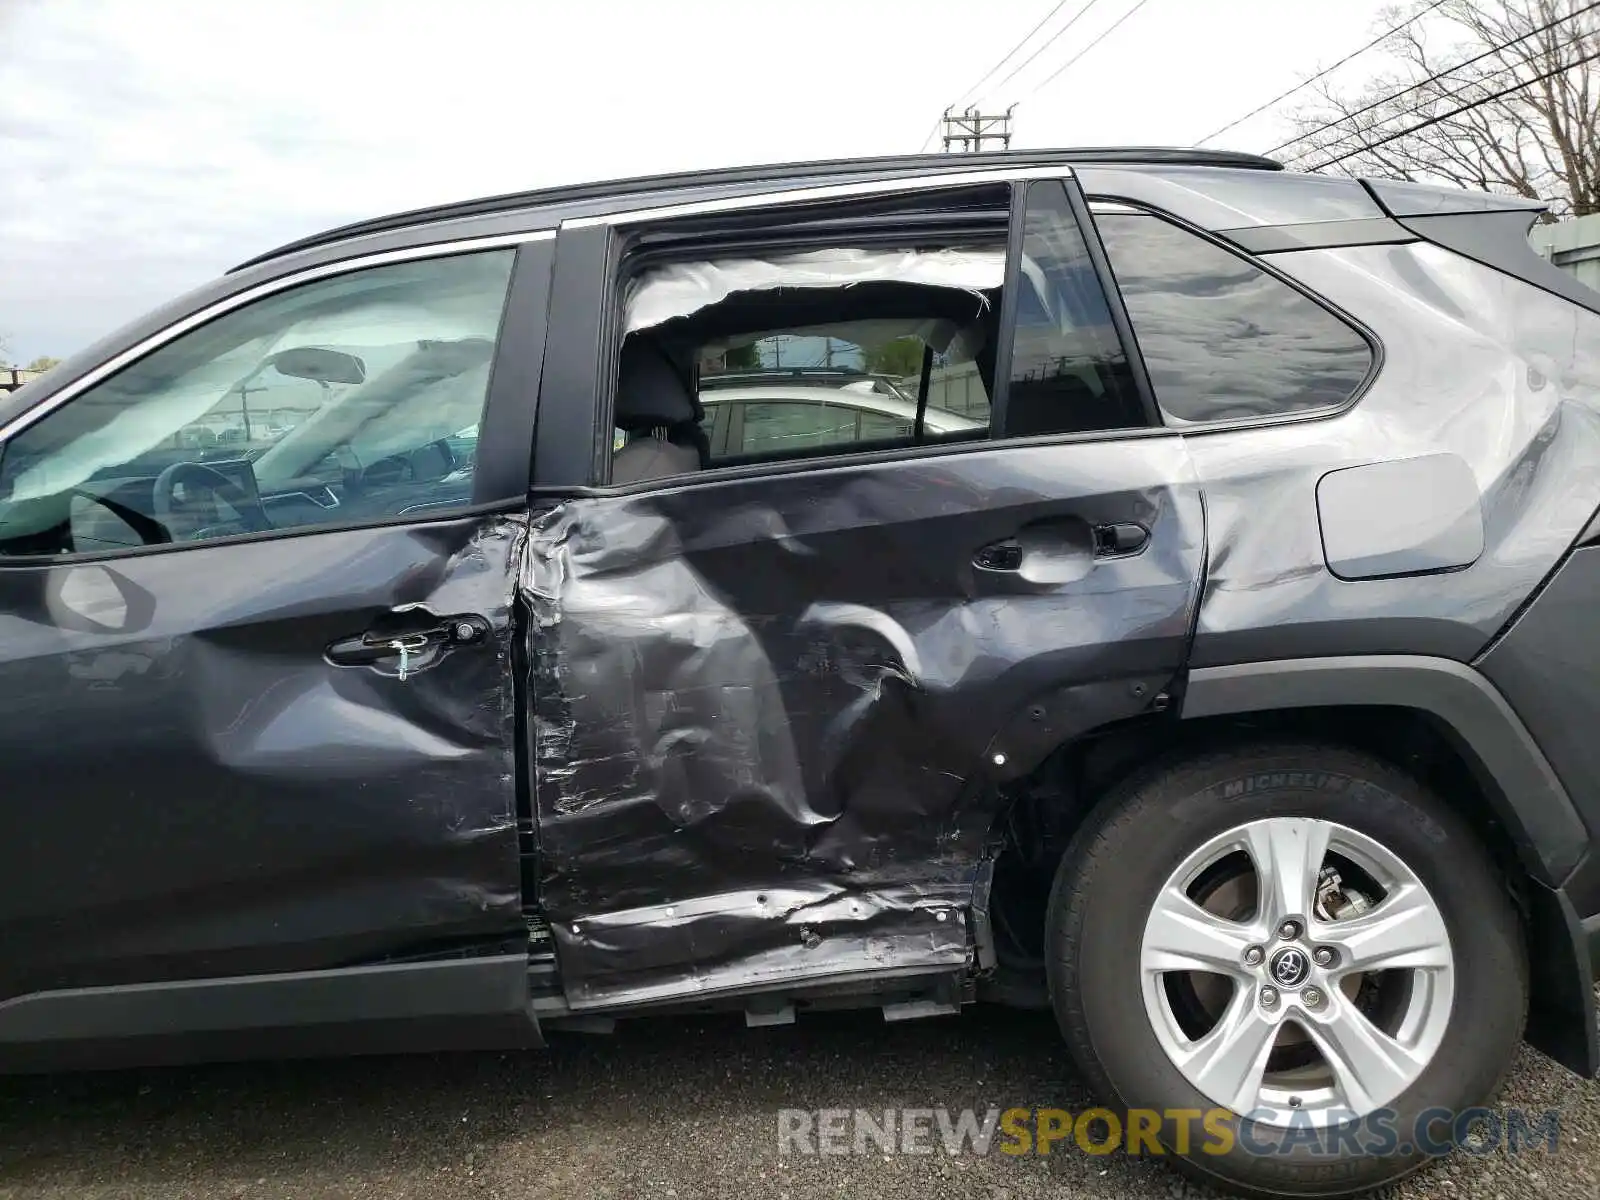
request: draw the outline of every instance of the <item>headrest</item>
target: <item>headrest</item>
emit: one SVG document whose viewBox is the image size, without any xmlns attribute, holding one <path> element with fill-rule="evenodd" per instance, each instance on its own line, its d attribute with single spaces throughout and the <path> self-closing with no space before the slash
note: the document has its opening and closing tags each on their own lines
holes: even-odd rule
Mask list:
<svg viewBox="0 0 1600 1200">
<path fill-rule="evenodd" d="M 626 338 L 620 356 L 614 420 L 617 427 L 630 431 L 697 421 L 702 416 L 702 409 L 683 375 L 658 342 L 647 336 L 632 335 Z"/>
</svg>

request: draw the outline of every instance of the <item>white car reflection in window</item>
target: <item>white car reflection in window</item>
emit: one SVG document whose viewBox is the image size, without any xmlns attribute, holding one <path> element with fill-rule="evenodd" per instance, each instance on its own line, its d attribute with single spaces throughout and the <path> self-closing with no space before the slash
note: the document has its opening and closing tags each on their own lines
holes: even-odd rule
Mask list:
<svg viewBox="0 0 1600 1200">
<path fill-rule="evenodd" d="M 917 413 L 916 401 L 861 387 L 764 386 L 760 387 L 719 387 L 702 390 L 700 397 L 705 411 L 704 427 L 710 441 L 712 460 L 748 455 L 763 455 L 860 444 L 865 448 L 877 442 L 901 442 L 912 437 Z M 925 435 L 932 439 L 984 432 L 986 422 L 931 406 L 924 415 Z"/>
</svg>

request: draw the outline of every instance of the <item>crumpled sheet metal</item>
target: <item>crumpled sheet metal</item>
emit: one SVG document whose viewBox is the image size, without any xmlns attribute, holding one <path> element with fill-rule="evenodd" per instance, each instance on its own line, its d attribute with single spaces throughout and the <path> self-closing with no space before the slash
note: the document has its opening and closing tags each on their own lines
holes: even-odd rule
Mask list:
<svg viewBox="0 0 1600 1200">
<path fill-rule="evenodd" d="M 1201 506 L 1179 438 L 1097 446 L 1011 448 L 626 496 L 571 499 L 535 518 L 524 568 L 524 600 L 530 612 L 531 753 L 537 778 L 541 903 L 555 930 L 570 1000 L 586 1004 L 758 983 L 775 962 L 827 974 L 833 950 L 855 963 L 948 962 L 953 934 L 927 907 L 968 906 L 999 797 L 985 756 L 1019 709 L 1073 680 L 1096 701 L 1058 706 L 1083 728 L 1141 712 L 1153 694 L 1112 681 L 1176 671 L 1192 620 L 1204 538 Z M 1119 495 L 1155 532 L 1144 555 L 1100 565 L 1069 587 L 997 585 L 975 577 L 966 548 L 984 545 L 1060 507 L 1063 477 L 1095 495 Z M 750 906 L 749 896 L 788 890 L 822 901 L 843 900 L 836 929 L 807 954 L 778 906 Z M 668 906 L 679 910 L 657 936 L 644 931 Z M 877 938 L 873 955 L 855 956 L 859 937 Z M 917 903 L 888 902 L 909 889 Z"/>
<path fill-rule="evenodd" d="M 1271 262 L 1368 322 L 1384 345 L 1384 366 L 1371 387 L 1351 410 L 1334 418 L 1189 438 L 1209 512 L 1210 561 L 1191 666 L 1265 658 L 1388 652 L 1433 654 L 1467 661 L 1480 652 L 1560 560 L 1600 505 L 1600 317 L 1518 280 L 1427 243 L 1279 253 Z M 1328 572 L 1316 502 L 1317 481 L 1340 467 L 1452 453 L 1469 466 L 1481 495 L 1485 547 L 1466 570 L 1347 583 Z M 1437 498 L 1421 487 L 1413 503 L 1431 505 Z"/>
<path fill-rule="evenodd" d="M 581 959 L 599 964 L 599 969 L 571 981 L 568 1004 L 575 1010 L 709 997 L 721 992 L 741 992 L 860 972 L 919 971 L 940 967 L 960 969 L 970 961 L 966 913 L 971 888 L 960 882 L 929 889 L 907 887 L 858 890 L 823 882 L 738 892 L 613 912 L 557 928 L 556 937 L 562 960 Z"/>
<path fill-rule="evenodd" d="M 35 988 L 122 982 L 106 973 L 137 971 L 142 980 L 212 973 L 335 967 L 410 951 L 417 945 L 511 937 L 523 929 L 513 771 L 514 713 L 510 691 L 511 587 L 526 528 L 523 519 L 491 515 L 413 528 L 384 527 L 120 559 L 8 571 L 0 582 L 0 646 L 9 665 L 0 704 L 16 779 L 51 778 L 49 803 L 30 806 L 27 840 L 0 844 L 0 870 L 11 882 L 0 910 L 0 941 L 13 951 L 0 966 L 0 997 Z M 493 642 L 418 663 L 409 682 L 398 685 L 391 666 L 334 668 L 304 650 L 354 633 L 392 597 L 449 613 L 476 612 L 490 620 Z M 28 964 L 29 979 L 14 979 L 7 964 Z M 60 938 L 64 920 L 85 936 Z"/>
</svg>

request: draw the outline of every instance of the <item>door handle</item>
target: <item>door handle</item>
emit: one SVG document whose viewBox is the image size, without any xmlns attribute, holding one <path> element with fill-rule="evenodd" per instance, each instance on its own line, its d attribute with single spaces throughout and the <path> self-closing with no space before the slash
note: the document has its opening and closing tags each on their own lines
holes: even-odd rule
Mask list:
<svg viewBox="0 0 1600 1200">
<path fill-rule="evenodd" d="M 1095 526 L 1095 552 L 1097 557 L 1107 558 L 1131 556 L 1140 553 L 1149 542 L 1150 532 L 1145 526 L 1136 523 L 1114 523 Z"/>
<path fill-rule="evenodd" d="M 972 565 L 981 572 L 1001 574 L 1025 574 L 1046 560 L 1054 560 L 1055 570 L 1045 570 L 1050 582 L 1069 582 L 1075 570 L 1070 567 L 1063 576 L 1060 569 L 1070 560 L 1081 562 L 1086 570 L 1092 560 L 1131 557 L 1141 552 L 1149 542 L 1149 529 L 1137 523 L 1112 523 L 1089 526 L 1082 522 L 1069 520 L 1041 522 L 1023 528 L 1017 534 L 982 546 L 973 554 Z"/>
<path fill-rule="evenodd" d="M 325 659 L 336 666 L 372 665 L 392 659 L 399 659 L 399 678 L 405 679 L 414 663 L 431 658 L 434 652 L 449 647 L 459 647 L 488 641 L 490 622 L 479 614 L 462 614 L 440 617 L 419 606 L 408 606 L 387 612 L 362 633 L 338 639 L 325 648 Z"/>
<path fill-rule="evenodd" d="M 1016 538 L 1008 538 L 981 547 L 973 556 L 973 564 L 978 570 L 996 572 L 1015 572 L 1021 569 L 1024 557 L 1023 548 Z"/>
</svg>

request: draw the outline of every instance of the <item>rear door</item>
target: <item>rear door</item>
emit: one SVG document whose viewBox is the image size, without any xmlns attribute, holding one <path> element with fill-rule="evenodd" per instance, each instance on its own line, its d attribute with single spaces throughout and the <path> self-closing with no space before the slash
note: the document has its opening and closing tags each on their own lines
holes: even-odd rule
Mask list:
<svg viewBox="0 0 1600 1200">
<path fill-rule="evenodd" d="M 43 990 L 313 970 L 522 947 L 513 732 L 511 591 L 526 531 L 526 486 L 551 243 L 434 246 L 312 269 L 213 303 L 0 427 L 0 758 L 6 774 L 0 813 L 0 1001 Z"/>
<path fill-rule="evenodd" d="M 529 607 L 543 904 L 555 931 L 563 978 L 573 1007 L 652 1002 L 727 991 L 961 971 L 980 950 L 984 859 L 1003 791 L 1068 739 L 1159 706 L 1185 659 L 1205 547 L 1201 498 L 1182 438 L 1162 430 L 1081 202 L 1070 182 L 1055 178 L 969 191 L 931 184 L 808 213 L 809 194 L 773 198 L 769 210 L 680 214 L 694 226 L 675 242 L 673 216 L 568 225 L 557 244 L 558 311 L 542 396 L 534 530 L 522 586 Z M 944 439 L 861 441 L 720 466 L 616 489 L 605 484 L 613 421 L 632 401 L 613 395 L 613 364 L 625 330 L 712 361 L 714 348 L 783 338 L 785 364 L 805 338 L 825 337 L 829 362 L 886 360 L 873 329 L 956 327 L 924 374 L 983 382 L 983 397 L 963 402 L 976 427 Z M 746 281 L 686 316 L 641 330 L 642 295 L 704 277 Z M 835 293 L 818 293 L 818 229 L 853 274 Z"/>
</svg>

